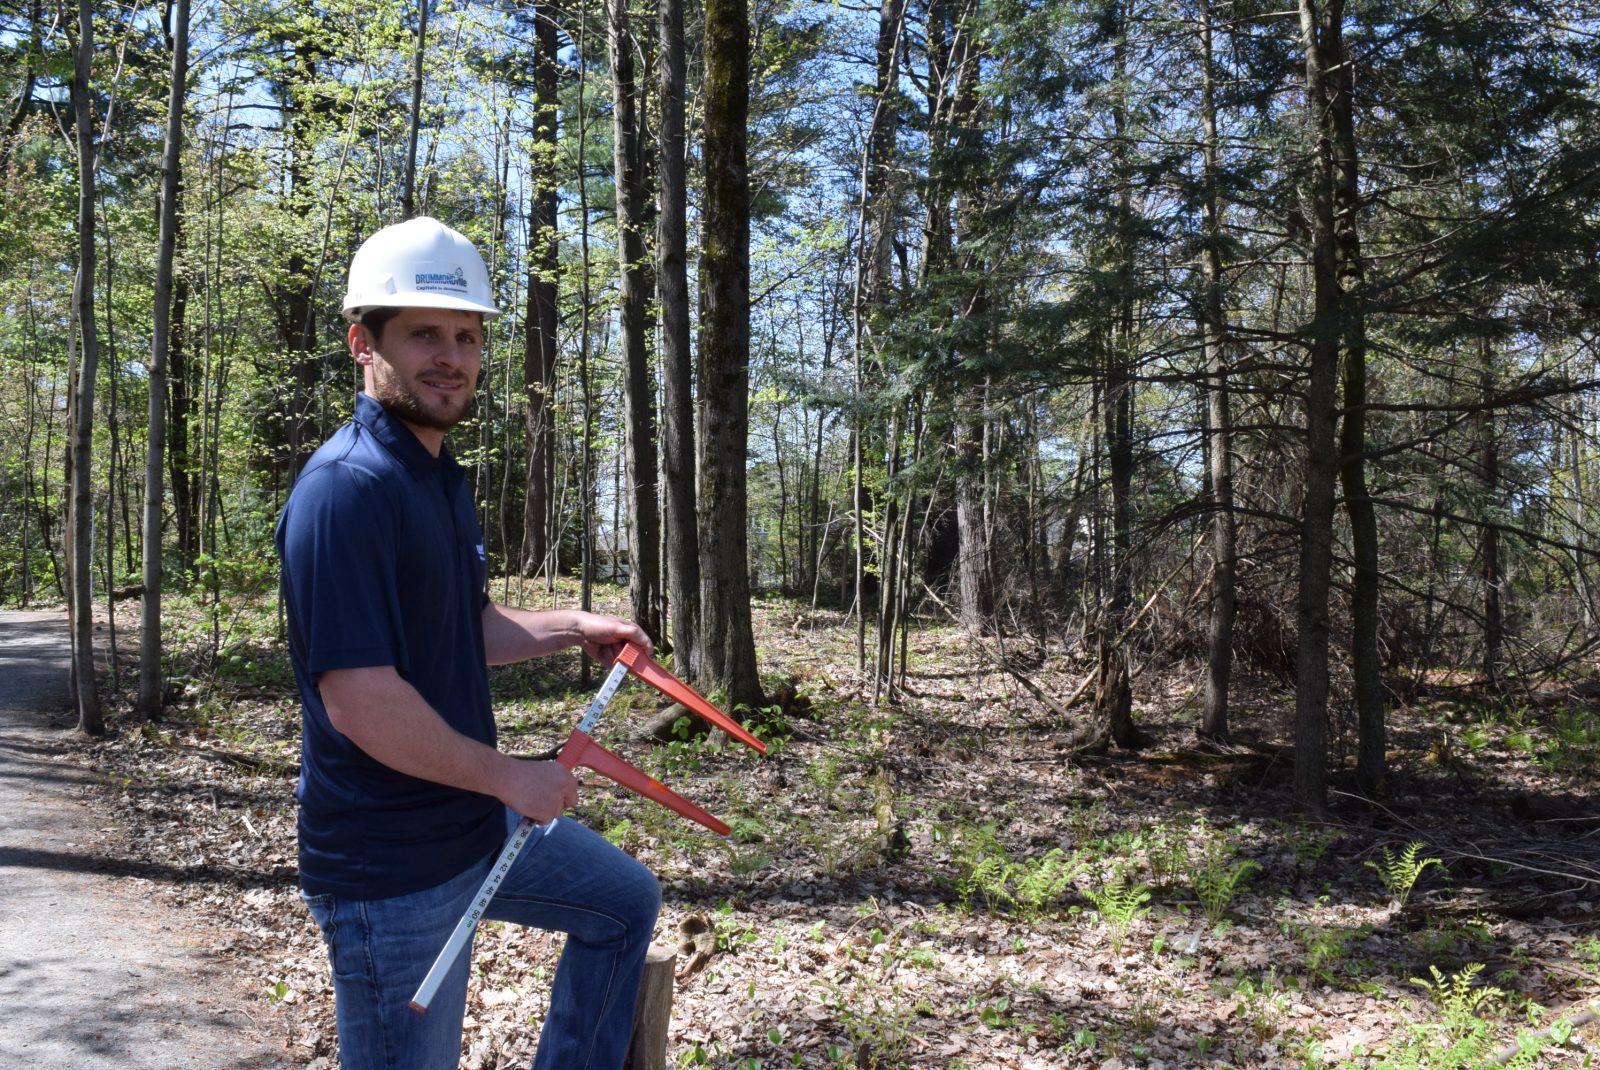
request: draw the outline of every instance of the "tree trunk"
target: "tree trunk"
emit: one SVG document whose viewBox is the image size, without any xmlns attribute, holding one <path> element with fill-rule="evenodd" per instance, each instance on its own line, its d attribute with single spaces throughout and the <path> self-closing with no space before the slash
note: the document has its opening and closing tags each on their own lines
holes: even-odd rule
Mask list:
<svg viewBox="0 0 1600 1070">
<path fill-rule="evenodd" d="M 594 572 L 594 547 L 595 463 L 593 455 L 594 399 L 589 366 L 592 310 L 590 277 L 589 206 L 587 191 L 587 170 L 581 163 L 585 158 L 588 116 L 586 107 L 587 65 L 580 64 L 578 88 L 578 181 L 580 236 L 580 320 L 579 373 L 583 415 L 580 460 L 580 609 L 591 610 Z M 580 684 L 586 690 L 590 685 L 590 660 L 585 654 L 581 661 Z M 577 54 L 585 55 L 588 20 L 581 18 Z"/>
<path fill-rule="evenodd" d="M 1494 378 L 1491 347 L 1487 338 L 1480 340 L 1479 392 L 1483 407 L 1477 418 L 1480 490 L 1485 519 L 1492 521 L 1480 527 L 1480 566 L 1483 585 L 1483 677 L 1492 687 L 1500 684 L 1504 640 L 1503 581 L 1499 528 L 1492 522 L 1498 519 L 1500 496 L 1500 460 L 1494 415 L 1490 403 L 1494 390 Z"/>
<path fill-rule="evenodd" d="M 628 23 L 627 0 L 607 0 L 608 40 L 613 77 L 614 181 L 619 256 L 620 328 L 623 357 L 627 471 L 629 584 L 633 618 L 656 643 L 662 638 L 655 410 L 646 335 L 649 294 L 642 215 L 645 207 L 642 141 L 638 105 L 641 100 L 635 77 L 635 43 Z"/>
<path fill-rule="evenodd" d="M 1113 59 L 1117 92 L 1113 104 L 1113 174 L 1119 191 L 1112 228 L 1111 270 L 1115 279 L 1115 321 L 1104 333 L 1104 394 L 1103 427 L 1112 501 L 1108 576 L 1109 594 L 1099 619 L 1096 709 L 1110 740 L 1123 747 L 1137 749 L 1149 743 L 1132 719 L 1132 675 L 1124 635 L 1133 606 L 1133 537 L 1132 486 L 1134 467 L 1133 429 L 1135 321 L 1135 210 L 1132 194 L 1135 178 L 1129 158 L 1130 118 L 1126 92 L 1128 16 L 1119 5 Z"/>
<path fill-rule="evenodd" d="M 418 0 L 418 25 L 413 59 L 412 90 L 409 118 L 406 164 L 401 203 L 401 215 L 403 220 L 412 218 L 414 214 L 418 143 L 420 130 L 422 100 L 424 85 L 424 63 L 429 12 L 429 0 Z"/>
<path fill-rule="evenodd" d="M 1354 561 L 1351 652 L 1358 725 L 1357 785 L 1370 798 L 1380 794 L 1386 775 L 1385 714 L 1379 646 L 1379 613 L 1380 579 L 1378 533 L 1374 505 L 1368 493 L 1365 470 L 1367 389 L 1364 272 L 1357 222 L 1359 205 L 1358 162 L 1354 131 L 1352 59 L 1343 45 L 1341 6 L 1336 19 L 1327 25 L 1323 48 L 1328 62 L 1324 121 L 1332 125 L 1334 237 L 1338 279 L 1339 317 L 1343 330 L 1343 369 L 1344 415 L 1340 433 L 1341 482 L 1351 530 Z"/>
<path fill-rule="evenodd" d="M 956 403 L 962 410 L 956 421 L 956 507 L 959 538 L 958 577 L 959 611 L 963 627 L 973 635 L 987 634 L 995 629 L 995 594 L 991 539 L 994 518 L 990 515 L 988 426 L 989 382 L 972 371 L 986 364 L 987 330 L 983 325 L 991 305 L 983 258 L 977 253 L 984 202 L 981 171 L 962 173 L 956 197 L 956 268 L 962 273 L 965 292 L 957 317 L 980 326 L 965 328 L 966 348 L 955 354 L 962 367 L 958 373 L 967 384 L 957 395 Z M 976 111 L 982 74 L 980 49 L 974 45 L 975 8 L 969 7 L 957 31 L 950 51 L 956 86 L 951 125 L 960 154 L 969 169 L 983 144 Z"/>
<path fill-rule="evenodd" d="M 1301 520 L 1297 609 L 1298 638 L 1296 692 L 1294 795 L 1297 806 L 1318 815 L 1326 809 L 1326 744 L 1328 692 L 1329 607 L 1335 490 L 1340 465 L 1336 438 L 1339 361 L 1337 252 L 1334 228 L 1332 133 L 1326 121 L 1328 56 L 1323 49 L 1315 0 L 1300 0 L 1299 11 L 1306 62 L 1307 117 L 1316 142 L 1307 194 L 1310 210 L 1311 253 L 1314 289 L 1314 317 L 1309 344 L 1309 381 L 1306 394 L 1306 455 Z M 1343 0 L 1329 0 L 1320 19 L 1325 27 L 1341 24 Z"/>
<path fill-rule="evenodd" d="M 194 435 L 192 425 L 194 398 L 200 393 L 199 378 L 200 364 L 192 359 L 187 348 L 187 310 L 190 286 L 187 274 L 175 270 L 174 290 L 168 335 L 169 341 L 168 410 L 166 419 L 168 476 L 171 484 L 178 562 L 186 576 L 195 569 L 198 551 L 200 491 L 197 472 L 192 461 Z M 185 243 L 181 212 L 175 222 L 175 267 Z M 179 202 L 183 199 L 181 176 Z"/>
<path fill-rule="evenodd" d="M 69 603 L 73 636 L 72 687 L 77 706 L 79 731 L 91 736 L 103 736 L 105 729 L 95 678 L 93 637 L 92 570 L 93 518 L 91 481 L 95 384 L 98 360 L 98 341 L 94 302 L 96 262 L 95 190 L 96 151 L 89 81 L 94 49 L 92 0 L 78 0 L 78 28 L 71 91 L 74 113 L 79 180 L 78 225 L 78 261 L 74 297 L 80 353 L 72 397 Z"/>
<path fill-rule="evenodd" d="M 186 92 L 190 6 L 189 0 L 175 0 L 171 36 L 172 57 L 166 135 L 162 165 L 151 361 L 149 370 L 148 431 L 143 518 L 143 590 L 141 618 L 139 709 L 153 720 L 161 715 L 163 682 L 161 665 L 163 556 L 162 549 L 163 462 L 165 454 L 168 334 L 179 202 L 183 112 Z"/>
<path fill-rule="evenodd" d="M 702 684 L 726 689 L 730 706 L 758 707 L 762 700 L 752 633 L 748 569 L 746 467 L 749 414 L 749 204 L 747 141 L 750 42 L 747 0 L 708 0 L 705 9 L 704 157 L 705 175 L 701 267 L 702 312 L 698 369 L 699 401 L 698 513 L 700 545 Z"/>
<path fill-rule="evenodd" d="M 995 626 L 995 596 L 990 554 L 990 521 L 986 484 L 987 449 L 985 445 L 988 431 L 983 420 L 961 420 L 956 431 L 955 454 L 957 460 L 955 474 L 956 517 L 959 540 L 957 567 L 959 617 L 964 630 L 974 635 L 988 634 Z M 970 392 L 964 404 L 983 408 L 984 390 L 980 387 Z"/>
<path fill-rule="evenodd" d="M 554 427 L 558 321 L 557 294 L 559 264 L 557 162 L 557 28 L 547 8 L 535 8 L 535 55 L 534 177 L 530 226 L 527 307 L 528 324 L 524 344 L 524 377 L 527 400 L 526 416 L 528 443 L 521 568 L 524 577 L 544 573 L 552 582 L 556 564 L 554 505 L 556 436 Z"/>
<path fill-rule="evenodd" d="M 685 90 L 686 67 L 682 0 L 659 0 L 659 27 L 661 64 L 659 158 L 657 276 L 661 323 L 660 354 L 663 385 L 662 449 L 665 478 L 665 552 L 672 642 L 678 666 L 695 666 L 699 619 L 699 543 L 695 501 L 696 486 L 693 375 L 687 271 Z"/>
<path fill-rule="evenodd" d="M 1227 324 L 1222 300 L 1221 221 L 1213 39 L 1213 14 L 1210 0 L 1203 0 L 1201 35 L 1203 58 L 1202 103 L 1203 170 L 1205 183 L 1203 273 L 1203 329 L 1207 369 L 1207 407 L 1209 438 L 1209 476 L 1212 512 L 1210 530 L 1213 564 L 1212 596 L 1207 665 L 1199 739 L 1222 743 L 1229 738 L 1229 697 L 1236 598 L 1237 532 L 1234 510 L 1231 406 L 1228 383 Z"/>
</svg>

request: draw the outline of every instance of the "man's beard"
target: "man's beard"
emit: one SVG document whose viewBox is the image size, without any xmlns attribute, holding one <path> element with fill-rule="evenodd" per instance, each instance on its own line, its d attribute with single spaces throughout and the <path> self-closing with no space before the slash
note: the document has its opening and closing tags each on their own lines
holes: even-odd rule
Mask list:
<svg viewBox="0 0 1600 1070">
<path fill-rule="evenodd" d="M 468 391 L 459 409 L 444 408 L 430 409 L 419 396 L 397 375 L 388 369 L 380 369 L 375 363 L 373 397 L 391 414 L 410 424 L 444 431 L 448 431 L 471 414 L 475 405 L 475 391 Z M 463 376 L 461 382 L 468 381 Z"/>
</svg>

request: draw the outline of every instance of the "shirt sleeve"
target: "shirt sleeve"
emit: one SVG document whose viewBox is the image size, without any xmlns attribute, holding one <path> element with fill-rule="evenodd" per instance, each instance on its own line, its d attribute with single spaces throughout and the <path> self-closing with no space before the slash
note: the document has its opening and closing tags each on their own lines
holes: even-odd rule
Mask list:
<svg viewBox="0 0 1600 1070">
<path fill-rule="evenodd" d="M 296 486 L 283 517 L 280 546 L 287 613 L 300 641 L 306 671 L 313 676 L 334 669 L 392 665 L 404 671 L 405 653 L 397 596 L 399 514 L 372 474 L 345 463 L 331 463 L 304 474 Z"/>
</svg>

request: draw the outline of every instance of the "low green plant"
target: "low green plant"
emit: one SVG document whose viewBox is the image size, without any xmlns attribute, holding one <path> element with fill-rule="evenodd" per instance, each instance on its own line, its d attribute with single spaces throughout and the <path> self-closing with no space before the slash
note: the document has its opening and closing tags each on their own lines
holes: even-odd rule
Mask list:
<svg viewBox="0 0 1600 1070">
<path fill-rule="evenodd" d="M 1065 822 L 1074 844 L 1081 846 L 1096 838 L 1106 818 L 1106 806 L 1098 800 L 1087 805 L 1075 805 L 1068 808 L 1065 814 Z"/>
<path fill-rule="evenodd" d="M 737 920 L 732 902 L 725 902 L 713 912 L 713 927 L 716 951 L 723 953 L 735 953 L 741 948 L 756 944 L 759 940 L 758 930 L 753 922 Z"/>
<path fill-rule="evenodd" d="M 1553 726 L 1556 738 L 1547 752 L 1546 758 L 1553 767 L 1567 772 L 1580 772 L 1600 766 L 1600 716 L 1591 710 L 1564 707 L 1556 711 Z"/>
<path fill-rule="evenodd" d="M 1421 852 L 1427 845 L 1419 840 L 1408 844 L 1398 852 L 1394 852 L 1387 845 L 1382 848 L 1383 858 L 1381 863 L 1369 860 L 1363 864 L 1377 872 L 1396 909 L 1403 908 L 1422 873 L 1430 866 L 1444 867 L 1441 859 L 1434 857 L 1421 857 Z"/>
<path fill-rule="evenodd" d="M 624 847 L 635 838 L 633 832 L 633 822 L 626 817 L 612 823 L 606 823 L 602 825 L 604 838 L 615 846 L 620 848 Z"/>
<path fill-rule="evenodd" d="M 991 1002 L 984 1004 L 978 1012 L 978 1019 L 986 1026 L 993 1029 L 1005 1028 L 1013 1024 L 1014 1020 L 1011 1015 L 1011 1001 L 1009 996 L 1001 996 Z"/>
<path fill-rule="evenodd" d="M 956 890 L 964 906 L 970 907 L 980 900 L 990 912 L 1011 911 L 1029 920 L 1037 919 L 1054 907 L 1083 867 L 1079 855 L 1068 856 L 1059 846 L 1040 856 L 1014 860 L 998 840 L 995 824 L 990 823 L 967 831 L 958 837 L 955 847 Z"/>
<path fill-rule="evenodd" d="M 1253 859 L 1236 860 L 1236 848 L 1220 837 L 1209 841 L 1202 850 L 1198 859 L 1192 866 L 1192 887 L 1204 910 L 1210 924 L 1215 925 L 1220 921 L 1239 891 L 1261 867 Z"/>
<path fill-rule="evenodd" d="M 1521 1030 L 1513 1045 L 1503 1045 L 1497 1038 L 1493 1019 L 1504 1010 L 1505 992 L 1495 986 L 1476 983 L 1483 964 L 1473 963 L 1447 976 L 1435 966 L 1429 966 L 1430 978 L 1412 978 L 1412 983 L 1426 990 L 1435 1005 L 1436 1017 L 1432 1020 L 1407 1024 L 1402 1032 L 1374 1052 L 1357 1052 L 1362 1060 L 1339 1063 L 1339 1070 L 1444 1070 L 1496 1070 L 1501 1067 L 1528 1070 L 1538 1064 L 1542 1051 L 1568 1043 L 1575 1025 L 1572 1017 L 1559 1018 L 1541 1031 Z M 1529 1023 L 1539 1026 L 1543 1009 L 1529 1005 Z"/>
<path fill-rule="evenodd" d="M 1313 924 L 1299 928 L 1298 933 L 1306 949 L 1304 960 L 1307 969 L 1311 974 L 1324 982 L 1335 982 L 1337 969 L 1344 959 L 1352 943 L 1358 935 L 1363 935 L 1363 929 L 1340 926 L 1326 926 Z"/>
<path fill-rule="evenodd" d="M 1011 863 L 1008 879 L 1017 913 L 1027 920 L 1034 920 L 1051 911 L 1083 868 L 1081 860 L 1075 855 L 1070 857 L 1058 846 L 1038 858 L 1024 859 Z"/>
<path fill-rule="evenodd" d="M 830 754 L 824 754 L 815 759 L 807 768 L 807 774 L 812 783 L 822 792 L 824 805 L 831 809 L 836 805 L 835 792 L 841 780 L 840 763 L 838 757 Z"/>
<path fill-rule="evenodd" d="M 1473 963 L 1447 977 L 1435 966 L 1428 966 L 1432 979 L 1412 978 L 1411 983 L 1422 987 L 1433 1000 L 1441 1015 L 1441 1022 L 1445 1035 L 1453 1039 L 1466 1035 L 1484 1025 L 1485 1011 L 1504 998 L 1504 991 L 1492 985 L 1477 985 L 1474 980 L 1484 967 L 1481 963 Z"/>
<path fill-rule="evenodd" d="M 1321 828 L 1301 821 L 1281 823 L 1280 827 L 1283 831 L 1285 840 L 1296 861 L 1297 869 L 1305 871 L 1315 870 L 1329 849 L 1342 838 L 1342 833 L 1336 829 Z"/>
<path fill-rule="evenodd" d="M 880 976 L 854 976 L 841 980 L 822 979 L 813 983 L 824 993 L 824 1002 L 835 1014 L 849 1041 L 848 1046 L 830 1046 L 829 1053 L 836 1066 L 872 1070 L 910 1070 L 916 1018 L 933 1013 L 927 1001 L 910 999 L 899 984 L 884 983 L 898 964 L 898 956 L 888 955 Z"/>
<path fill-rule="evenodd" d="M 1106 928 L 1113 951 L 1120 953 L 1133 924 L 1149 913 L 1150 888 L 1142 883 L 1128 884 L 1123 867 L 1117 867 L 1103 884 L 1088 889 L 1087 894 L 1095 906 L 1100 923 Z"/>
<path fill-rule="evenodd" d="M 1234 983 L 1233 995 L 1237 1014 L 1249 1027 L 1256 1040 L 1263 1042 L 1269 1040 L 1278 1033 L 1281 1019 L 1288 1002 L 1275 972 L 1269 970 L 1259 981 L 1240 976 Z"/>
<path fill-rule="evenodd" d="M 1516 729 L 1521 729 L 1526 725 L 1529 714 L 1529 707 L 1524 703 L 1508 700 L 1482 706 L 1479 711 L 1479 721 L 1486 725 L 1503 724 Z"/>
<path fill-rule="evenodd" d="M 1600 969 L 1600 937 L 1591 937 L 1576 946 L 1575 951 L 1580 960 L 1592 970 Z"/>
<path fill-rule="evenodd" d="M 1170 825 L 1160 821 L 1150 829 L 1145 851 L 1152 882 L 1159 887 L 1177 882 L 1188 869 L 1190 858 L 1190 841 L 1191 825 L 1186 819 Z"/>
</svg>

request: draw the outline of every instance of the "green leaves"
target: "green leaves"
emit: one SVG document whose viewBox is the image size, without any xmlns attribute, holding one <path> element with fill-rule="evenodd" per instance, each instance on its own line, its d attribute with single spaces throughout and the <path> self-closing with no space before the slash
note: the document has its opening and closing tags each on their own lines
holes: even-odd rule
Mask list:
<svg viewBox="0 0 1600 1070">
<path fill-rule="evenodd" d="M 1427 845 L 1421 841 L 1413 841 L 1398 852 L 1394 852 L 1386 845 L 1382 850 L 1383 857 L 1381 863 L 1367 859 L 1363 864 L 1377 872 L 1396 909 L 1402 909 L 1421 874 L 1430 866 L 1444 868 L 1441 859 L 1434 857 L 1420 857 L 1420 853 Z"/>
</svg>

